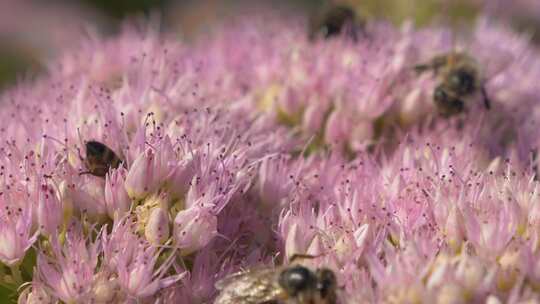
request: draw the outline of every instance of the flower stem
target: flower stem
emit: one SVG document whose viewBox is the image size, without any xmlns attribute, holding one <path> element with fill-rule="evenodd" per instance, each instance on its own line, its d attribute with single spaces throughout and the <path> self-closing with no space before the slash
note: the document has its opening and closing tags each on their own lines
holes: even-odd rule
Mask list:
<svg viewBox="0 0 540 304">
<path fill-rule="evenodd" d="M 14 283 L 18 286 L 19 286 L 24 283 L 23 282 L 22 276 L 18 265 L 16 265 L 10 267 L 11 272 Z"/>
</svg>

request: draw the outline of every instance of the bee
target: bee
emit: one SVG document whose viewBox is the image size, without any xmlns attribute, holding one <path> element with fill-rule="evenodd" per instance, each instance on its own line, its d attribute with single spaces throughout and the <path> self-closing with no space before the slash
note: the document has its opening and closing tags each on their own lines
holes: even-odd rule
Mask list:
<svg viewBox="0 0 540 304">
<path fill-rule="evenodd" d="M 105 177 L 111 168 L 115 169 L 119 167 L 122 161 L 115 153 L 111 148 L 100 142 L 96 141 L 89 141 L 85 143 L 86 157 L 83 161 L 88 171 L 87 172 L 83 172 L 80 174 L 89 174 L 100 177 Z"/>
<path fill-rule="evenodd" d="M 480 92 L 482 96 L 485 108 L 490 110 L 491 104 L 484 86 L 481 80 L 475 60 L 465 53 L 461 52 L 453 52 L 434 57 L 431 61 L 423 64 L 419 64 L 414 67 L 415 71 L 419 74 L 429 70 L 433 71 L 435 76 L 439 78 L 439 83 L 435 88 L 433 92 L 433 100 L 441 115 L 448 117 L 466 111 L 466 99 Z"/>
<path fill-rule="evenodd" d="M 318 37 L 322 37 L 326 39 L 339 35 L 344 31 L 346 31 L 347 36 L 351 38 L 355 41 L 357 40 L 357 30 L 361 29 L 365 26 L 364 21 L 357 16 L 354 10 L 347 6 L 339 5 L 332 5 L 325 8 L 316 14 L 311 16 L 309 24 L 309 39 L 314 40 Z"/>
<path fill-rule="evenodd" d="M 298 265 L 283 267 L 275 269 L 271 268 L 266 268 L 255 270 L 249 270 L 233 274 L 217 282 L 215 287 L 221 292 L 213 304 L 317 304 L 336 304 L 336 287 L 337 283 L 335 275 L 332 270 L 325 268 L 318 269 L 314 272 L 304 266 Z"/>
</svg>

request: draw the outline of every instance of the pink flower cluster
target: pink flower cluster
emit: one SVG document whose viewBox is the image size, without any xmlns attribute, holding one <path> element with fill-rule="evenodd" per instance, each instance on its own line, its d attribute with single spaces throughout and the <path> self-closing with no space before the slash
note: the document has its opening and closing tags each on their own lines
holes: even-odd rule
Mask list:
<svg viewBox="0 0 540 304">
<path fill-rule="evenodd" d="M 217 295 L 216 281 L 243 268 L 284 266 L 295 253 L 315 256 L 302 264 L 330 268 L 337 275 L 339 303 L 540 303 L 540 197 L 537 180 L 540 107 L 540 55 L 525 38 L 481 19 L 469 35 L 460 37 L 443 28 L 414 29 L 409 24 L 399 28 L 373 21 L 356 43 L 345 37 L 309 42 L 304 24 L 296 20 L 259 16 L 226 25 L 218 32 L 191 45 L 149 29 L 127 29 L 113 39 L 90 38 L 49 66 L 48 76 L 22 83 L 1 95 L 0 143 L 0 284 L 17 292 L 20 303 L 211 303 Z M 478 95 L 467 101 L 466 113 L 450 118 L 438 116 L 432 94 L 438 80 L 430 72 L 417 76 L 413 66 L 457 49 L 475 58 L 492 104 L 486 111 Z M 102 177 L 85 174 L 85 141 L 96 140 L 110 147 L 125 163 Z"/>
</svg>

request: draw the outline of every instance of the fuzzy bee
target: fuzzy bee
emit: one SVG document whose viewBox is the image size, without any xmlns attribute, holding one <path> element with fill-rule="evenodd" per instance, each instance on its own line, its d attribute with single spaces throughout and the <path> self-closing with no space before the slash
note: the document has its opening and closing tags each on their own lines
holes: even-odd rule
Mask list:
<svg viewBox="0 0 540 304">
<path fill-rule="evenodd" d="M 319 37 L 327 39 L 341 34 L 343 31 L 349 37 L 356 41 L 358 36 L 357 31 L 363 29 L 365 25 L 363 20 L 358 17 L 354 10 L 349 7 L 340 5 L 332 5 L 324 8 L 319 12 L 311 16 L 309 24 L 309 39 L 314 40 Z"/>
<path fill-rule="evenodd" d="M 83 174 L 89 174 L 100 177 L 105 177 L 111 168 L 115 169 L 119 167 L 122 161 L 115 153 L 111 148 L 100 142 L 96 141 L 89 141 L 85 143 L 86 154 L 86 158 L 82 159 L 88 171 L 80 173 Z"/>
<path fill-rule="evenodd" d="M 332 304 L 336 304 L 336 278 L 333 271 L 325 268 L 318 269 L 314 272 L 304 266 L 298 265 L 295 265 L 276 269 L 272 268 L 266 268 L 255 270 L 249 270 L 234 274 L 227 277 L 216 283 L 216 288 L 221 292 L 213 304 Z"/>
<path fill-rule="evenodd" d="M 419 64 L 414 67 L 415 71 L 420 74 L 431 69 L 439 81 L 433 92 L 433 100 L 440 114 L 447 117 L 466 111 L 466 100 L 479 92 L 482 96 L 485 108 L 489 110 L 492 105 L 488 97 L 475 60 L 465 53 L 461 52 L 453 52 L 437 56 L 428 62 L 423 64 Z"/>
</svg>

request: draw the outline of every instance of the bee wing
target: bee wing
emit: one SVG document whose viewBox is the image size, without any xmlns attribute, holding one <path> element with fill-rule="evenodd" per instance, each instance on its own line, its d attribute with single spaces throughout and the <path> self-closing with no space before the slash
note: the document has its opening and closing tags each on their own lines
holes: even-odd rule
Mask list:
<svg viewBox="0 0 540 304">
<path fill-rule="evenodd" d="M 215 300 L 214 304 L 258 304 L 268 302 L 285 297 L 284 291 L 279 285 L 277 281 L 277 273 L 274 269 L 264 268 L 266 269 L 250 270 L 230 275 L 217 282 L 215 286 L 220 292 L 219 296 Z"/>
<path fill-rule="evenodd" d="M 249 276 L 250 274 L 255 272 L 257 270 L 249 269 L 248 269 L 231 274 L 219 280 L 215 283 L 215 288 L 218 290 L 222 290 L 226 288 L 228 286 L 232 284 L 237 280 L 240 279 L 245 276 Z"/>
</svg>

